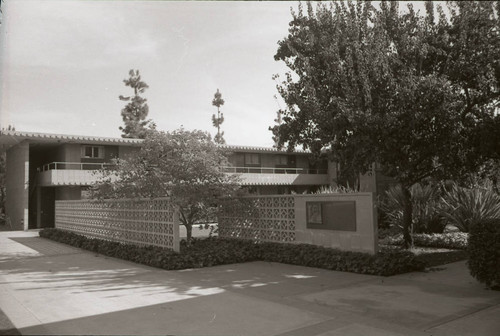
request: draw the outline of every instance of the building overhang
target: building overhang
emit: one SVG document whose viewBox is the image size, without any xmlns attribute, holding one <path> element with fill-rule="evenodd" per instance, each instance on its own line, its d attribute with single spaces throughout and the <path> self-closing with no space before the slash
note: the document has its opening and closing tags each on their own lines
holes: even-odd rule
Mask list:
<svg viewBox="0 0 500 336">
<path fill-rule="evenodd" d="M 274 147 L 264 147 L 254 146 L 234 145 L 230 145 L 224 144 L 226 145 L 218 145 L 218 147 L 225 151 L 229 152 L 252 153 L 263 153 L 276 154 L 280 154 L 287 155 L 285 154 L 302 155 L 310 155 L 311 153 L 310 151 L 297 149 L 292 151 L 282 150 L 284 149 L 278 149 Z"/>
<path fill-rule="evenodd" d="M 39 133 L 33 132 L 11 131 L 2 130 L 0 133 L 0 145 L 3 145 L 7 149 L 24 141 L 28 141 L 29 143 L 52 144 L 64 144 L 68 143 L 85 144 L 108 145 L 140 146 L 144 140 L 140 139 L 120 138 L 91 136 L 73 135 L 61 134 Z"/>
</svg>

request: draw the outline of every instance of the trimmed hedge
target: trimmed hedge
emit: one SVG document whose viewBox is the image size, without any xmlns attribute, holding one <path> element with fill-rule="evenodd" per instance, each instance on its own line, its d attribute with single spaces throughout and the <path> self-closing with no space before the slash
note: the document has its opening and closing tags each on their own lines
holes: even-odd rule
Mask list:
<svg viewBox="0 0 500 336">
<path fill-rule="evenodd" d="M 387 276 L 409 272 L 423 270 L 426 265 L 415 257 L 413 253 L 406 251 L 397 250 L 380 252 L 376 255 L 371 255 L 366 253 L 342 251 L 313 245 L 302 244 L 262 243 L 257 246 L 260 251 L 259 255 L 262 261 L 276 262 L 296 265 L 314 267 L 338 271 Z"/>
<path fill-rule="evenodd" d="M 455 249 L 466 250 L 468 245 L 468 234 L 461 232 L 451 232 L 453 233 L 431 234 L 413 234 L 413 237 L 415 246 L 424 247 L 431 247 L 442 248 Z M 404 241 L 402 235 L 396 235 L 398 236 L 387 237 L 382 240 L 380 244 L 395 245 L 403 245 Z"/>
<path fill-rule="evenodd" d="M 473 225 L 470 230 L 469 245 L 468 251 L 469 253 L 469 260 L 468 264 L 471 275 L 481 282 L 490 287 L 495 287 L 500 286 L 500 219 L 491 219 L 479 222 Z"/>
<path fill-rule="evenodd" d="M 194 240 L 191 245 L 181 244 L 181 254 L 159 247 L 140 247 L 133 245 L 88 238 L 73 233 L 55 229 L 45 229 L 40 232 L 40 236 L 109 256 L 169 270 L 175 270 L 254 261 L 262 261 L 275 262 L 333 270 L 366 274 L 387 276 L 426 269 L 426 264 L 411 252 L 398 250 L 383 251 L 375 255 L 343 251 L 305 244 L 259 243 L 255 243 L 249 240 L 213 238 Z"/>
</svg>

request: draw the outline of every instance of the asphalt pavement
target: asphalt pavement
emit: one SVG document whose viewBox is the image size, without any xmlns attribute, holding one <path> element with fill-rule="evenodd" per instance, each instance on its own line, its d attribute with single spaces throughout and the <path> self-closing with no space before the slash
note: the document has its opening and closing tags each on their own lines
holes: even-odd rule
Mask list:
<svg viewBox="0 0 500 336">
<path fill-rule="evenodd" d="M 166 271 L 100 255 L 38 237 L 37 231 L 18 232 L 0 232 L 0 334 L 47 335 L 262 335 L 317 335 L 321 336 L 348 335 L 500 335 L 500 292 L 487 289 L 469 275 L 465 262 L 452 263 L 427 272 L 410 273 L 391 277 L 372 276 L 265 262 L 255 262 L 179 271 Z"/>
</svg>

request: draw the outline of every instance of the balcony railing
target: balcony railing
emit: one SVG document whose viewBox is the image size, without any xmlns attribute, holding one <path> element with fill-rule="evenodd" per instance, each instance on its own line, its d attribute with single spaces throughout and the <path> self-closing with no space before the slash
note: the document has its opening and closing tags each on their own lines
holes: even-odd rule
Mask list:
<svg viewBox="0 0 500 336">
<path fill-rule="evenodd" d="M 268 174 L 327 174 L 327 169 L 316 169 L 294 168 L 284 168 L 262 167 L 221 167 L 222 171 L 228 173 L 245 173 Z"/>
<path fill-rule="evenodd" d="M 115 165 L 108 163 L 93 163 L 71 162 L 53 162 L 44 165 L 38 168 L 39 172 L 51 170 L 97 170 L 102 169 L 106 167 L 112 167 Z"/>
<path fill-rule="evenodd" d="M 221 170 L 226 173 L 232 173 L 271 174 L 327 174 L 327 169 L 288 168 L 264 167 L 221 167 Z M 115 164 L 105 163 L 93 163 L 71 162 L 53 162 L 44 165 L 38 169 L 39 172 L 53 170 L 97 170 L 105 168 L 112 168 Z"/>
</svg>

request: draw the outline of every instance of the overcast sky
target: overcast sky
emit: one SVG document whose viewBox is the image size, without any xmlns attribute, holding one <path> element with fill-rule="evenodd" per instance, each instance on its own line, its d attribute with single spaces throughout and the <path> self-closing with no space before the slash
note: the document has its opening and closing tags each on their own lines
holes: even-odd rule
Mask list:
<svg viewBox="0 0 500 336">
<path fill-rule="evenodd" d="M 202 129 L 214 135 L 216 131 L 211 122 L 211 116 L 217 110 L 211 104 L 215 90 L 219 89 L 225 102 L 222 108 L 225 118 L 222 128 L 227 143 L 239 145 L 272 146 L 271 132 L 267 128 L 272 125 L 279 105 L 274 96 L 278 94 L 271 75 L 288 71 L 282 62 L 273 61 L 278 41 L 286 36 L 291 18 L 290 7 L 297 8 L 298 2 L 229 2 L 113 1 L 41 0 L 7 0 L 3 7 L 3 21 L 0 31 L 0 79 L 1 83 L 0 120 L 2 128 L 12 123 L 16 130 L 53 133 L 120 137 L 119 126 L 123 125 L 120 113 L 125 103 L 117 99 L 119 95 L 131 95 L 131 89 L 123 85 L 130 69 L 138 69 L 149 88 L 144 95 L 150 107 L 149 118 L 153 119 L 161 130 L 174 130 L 182 125 L 187 129 Z"/>
</svg>

